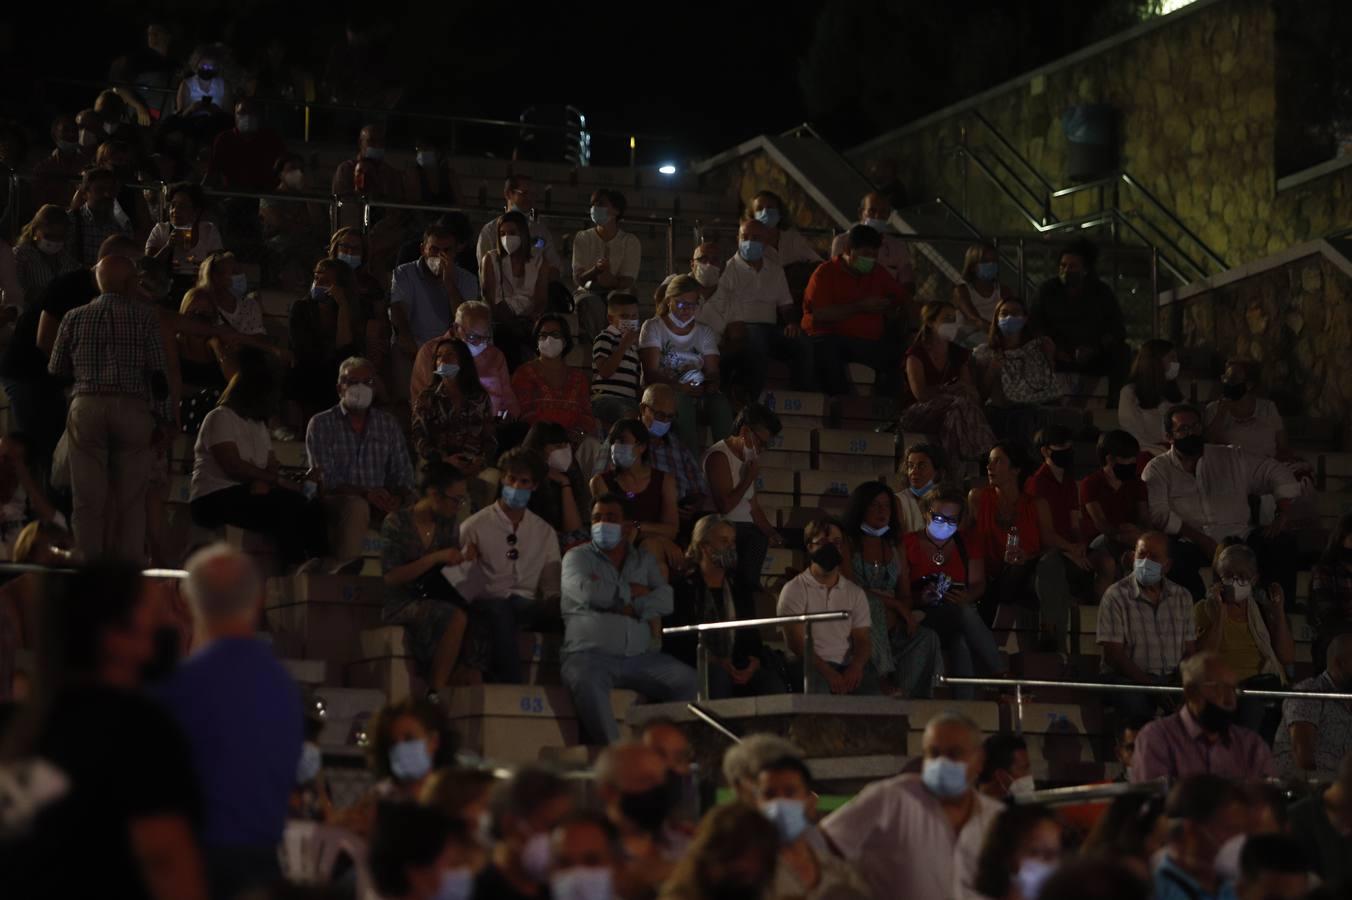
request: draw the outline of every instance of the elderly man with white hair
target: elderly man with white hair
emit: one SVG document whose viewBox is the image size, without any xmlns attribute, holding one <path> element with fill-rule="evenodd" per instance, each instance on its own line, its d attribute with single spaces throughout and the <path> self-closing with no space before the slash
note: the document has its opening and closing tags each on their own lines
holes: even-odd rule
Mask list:
<svg viewBox="0 0 1352 900">
<path fill-rule="evenodd" d="M 508 414 L 518 417 L 520 409 L 511 385 L 511 378 L 504 353 L 492 344 L 492 311 L 488 304 L 480 300 L 468 300 L 458 304 L 452 326 L 443 334 L 423 344 L 419 349 L 413 365 L 410 383 L 410 397 L 418 398 L 431 383 L 436 365 L 435 357 L 437 345 L 446 340 L 458 340 L 466 344 L 474 359 L 476 374 L 490 398 L 494 415 Z"/>
<path fill-rule="evenodd" d="M 1196 774 L 1207 773 L 1241 780 L 1274 777 L 1276 773 L 1272 754 L 1258 733 L 1235 723 L 1238 701 L 1238 676 L 1219 654 L 1205 650 L 1191 656 L 1180 665 L 1185 702 L 1175 714 L 1148 723 L 1137 735 L 1129 780 L 1137 783 L 1165 777 L 1172 781 Z"/>
<path fill-rule="evenodd" d="M 822 822 L 821 828 L 834 846 L 859 869 L 876 897 L 905 897 L 914 900 L 948 900 L 978 896 L 972 889 L 978 856 L 988 828 L 1004 805 L 974 789 L 984 761 L 982 735 L 975 722 L 956 712 L 944 712 L 928 720 L 922 739 L 923 766 L 921 775 L 905 774 L 873 783 Z"/>
<path fill-rule="evenodd" d="M 350 357 L 339 366 L 337 388 L 339 404 L 314 416 L 308 424 L 305 443 L 310 470 L 318 474 L 320 497 L 329 520 L 331 560 L 327 561 L 330 571 L 343 571 L 361 562 L 363 541 L 369 527 L 401 507 L 414 489 L 414 472 L 406 441 L 395 417 L 372 406 L 377 382 L 374 364 L 361 357 Z"/>
<path fill-rule="evenodd" d="M 213 896 L 225 897 L 274 882 L 279 876 L 276 849 L 282 838 L 290 792 L 295 785 L 303 737 L 303 713 L 299 689 L 266 642 L 255 636 L 265 583 L 249 557 L 222 543 L 200 550 L 188 560 L 184 590 L 194 618 L 197 649 L 182 662 L 159 689 L 159 699 L 178 722 L 191 748 L 193 770 L 201 787 L 204 813 L 200 832 Z"/>
</svg>

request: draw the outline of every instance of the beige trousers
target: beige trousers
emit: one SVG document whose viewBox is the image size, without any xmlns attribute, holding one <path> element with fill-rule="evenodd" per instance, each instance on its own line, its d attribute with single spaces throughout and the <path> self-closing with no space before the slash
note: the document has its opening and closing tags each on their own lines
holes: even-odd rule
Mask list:
<svg viewBox="0 0 1352 900">
<path fill-rule="evenodd" d="M 78 395 L 72 401 L 67 420 L 69 463 L 73 500 L 72 524 L 76 547 L 88 562 L 108 555 L 142 564 L 145 558 L 145 498 L 152 459 L 151 440 L 154 422 L 144 399 L 125 395 Z"/>
</svg>

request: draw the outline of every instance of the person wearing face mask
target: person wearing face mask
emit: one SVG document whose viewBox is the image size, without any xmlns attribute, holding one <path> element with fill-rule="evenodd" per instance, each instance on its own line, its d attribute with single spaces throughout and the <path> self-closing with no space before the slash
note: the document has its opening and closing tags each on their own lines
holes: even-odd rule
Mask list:
<svg viewBox="0 0 1352 900">
<path fill-rule="evenodd" d="M 971 351 L 975 378 L 989 418 L 995 431 L 1021 443 L 1031 444 L 1035 430 L 1047 423 L 1061 423 L 1076 429 L 1081 424 L 1079 411 L 1062 407 L 1063 397 L 1061 384 L 1053 369 L 1054 347 L 1050 339 L 1039 335 L 1028 323 L 1026 307 L 1017 299 L 1010 298 L 999 301 L 993 313 L 986 337 Z"/>
<path fill-rule="evenodd" d="M 480 384 L 467 346 L 456 339 L 438 342 L 435 350 L 433 383 L 414 401 L 412 413 L 412 440 L 415 451 L 422 460 L 439 460 L 455 466 L 469 478 L 476 479 L 487 463 L 497 453 L 496 421 L 492 414 L 490 400 Z"/>
<path fill-rule="evenodd" d="M 1003 806 L 973 788 L 983 762 L 980 730 L 971 720 L 957 712 L 945 712 L 927 721 L 922 740 L 922 774 L 903 774 L 871 784 L 824 820 L 821 827 L 834 846 L 857 866 L 875 897 L 905 897 L 911 900 L 950 900 L 964 895 L 974 878 L 982 841 Z"/>
<path fill-rule="evenodd" d="M 799 264 L 817 265 L 822 262 L 821 255 L 794 225 L 792 219 L 781 197 L 772 191 L 762 190 L 753 196 L 745 217 L 761 224 L 765 229 L 764 249 L 769 259 L 783 267 Z"/>
<path fill-rule="evenodd" d="M 707 478 L 696 454 L 681 443 L 672 426 L 677 414 L 678 398 L 674 389 L 668 384 L 652 384 L 645 389 L 639 407 L 639 419 L 648 431 L 649 438 L 648 455 L 654 468 L 669 474 L 676 479 L 681 534 L 687 534 L 697 515 L 711 507 L 710 490 Z"/>
<path fill-rule="evenodd" d="M 903 298 L 908 301 L 915 296 L 915 276 L 913 262 L 908 242 L 902 239 L 890 226 L 892 206 L 885 193 L 873 191 L 861 198 L 858 224 L 870 227 L 882 236 L 882 242 L 878 254 L 878 263 L 902 286 Z M 845 254 L 849 248 L 848 231 L 834 237 L 830 252 L 832 259 Z"/>
<path fill-rule="evenodd" d="M 1044 462 L 1025 482 L 1025 492 L 1037 501 L 1041 545 L 1045 549 L 1036 566 L 1034 585 L 1039 601 L 1041 639 L 1060 652 L 1069 652 L 1068 640 L 1071 606 L 1077 597 L 1086 596 L 1092 587 L 1092 575 L 1086 547 L 1082 541 L 1081 514 L 1078 487 L 1072 475 L 1075 453 L 1071 443 L 1071 432 L 1059 426 L 1050 426 L 1039 431 L 1034 440 Z"/>
<path fill-rule="evenodd" d="M 1218 542 L 1225 537 L 1238 536 L 1257 552 L 1260 568 L 1281 585 L 1285 597 L 1294 597 L 1299 554 L 1294 537 L 1287 530 L 1288 510 L 1301 489 L 1287 467 L 1275 460 L 1245 452 L 1239 448 L 1205 443 L 1202 414 L 1192 405 L 1182 404 L 1171 407 L 1162 418 L 1172 450 L 1146 464 L 1142 477 L 1146 484 L 1152 524 L 1170 535 L 1177 581 L 1199 598 L 1206 593 L 1199 572 L 1214 557 Z M 1276 514 L 1269 525 L 1257 527 L 1250 525 L 1249 495 L 1274 495 Z"/>
<path fill-rule="evenodd" d="M 620 895 L 617 874 L 620 851 L 618 831 L 605 816 L 597 812 L 581 811 L 574 813 L 557 825 L 551 833 L 550 893 L 552 900 L 609 900 Z"/>
<path fill-rule="evenodd" d="M 119 186 L 118 176 L 109 168 L 94 166 L 82 172 L 81 182 L 72 199 L 69 213 L 71 225 L 68 252 L 81 264 L 92 267 L 98 260 L 98 253 L 103 241 L 114 234 L 133 235 L 131 221 L 116 203 Z"/>
<path fill-rule="evenodd" d="M 654 647 L 652 622 L 672 613 L 672 587 L 663 579 L 654 556 L 634 546 L 634 527 L 625 521 L 622 498 L 610 493 L 594 498 L 591 509 L 591 542 L 571 549 L 563 559 L 561 610 L 564 622 L 562 677 L 570 691 L 584 734 L 591 743 L 613 743 L 619 739 L 619 729 L 611 707 L 611 689 L 639 689 L 649 700 L 663 702 L 694 699 L 696 691 L 694 670 Z"/>
<path fill-rule="evenodd" d="M 234 104 L 234 127 L 221 132 L 213 141 L 205 179 L 210 183 L 234 191 L 262 192 L 272 188 L 275 178 L 274 169 L 275 161 L 287 151 L 282 138 L 272 129 L 263 124 L 261 106 L 246 96 Z"/>
<path fill-rule="evenodd" d="M 960 897 L 964 900 L 1039 900 L 1044 885 L 1055 872 L 1062 858 L 1062 827 L 1051 809 L 1038 806 L 1011 807 L 1002 811 L 992 824 L 983 844 L 977 861 L 972 884 Z"/>
<path fill-rule="evenodd" d="M 985 417 L 972 378 L 969 362 L 971 353 L 954 342 L 957 326 L 957 312 L 950 303 L 934 302 L 925 305 L 921 312 L 921 326 L 905 357 L 905 376 L 914 402 L 902 411 L 898 428 L 903 431 L 937 434 L 945 451 L 953 462 L 978 460 L 996 440 Z"/>
<path fill-rule="evenodd" d="M 594 496 L 608 493 L 624 498 L 624 517 L 636 533 L 636 543 L 656 558 L 664 579 L 684 565 L 682 550 L 675 542 L 679 529 L 675 478 L 652 467 L 648 457 L 649 434 L 639 420 L 630 418 L 617 421 L 609 431 L 610 466 L 591 480 L 590 489 Z"/>
<path fill-rule="evenodd" d="M 946 481 L 946 456 L 939 445 L 919 442 L 907 448 L 898 467 L 898 474 L 904 476 L 904 486 L 895 493 L 900 521 L 900 529 L 904 534 L 924 530 L 927 522 L 922 506 L 927 495 Z"/>
<path fill-rule="evenodd" d="M 227 83 L 223 63 L 230 51 L 222 45 L 199 45 L 191 55 L 187 66 L 188 72 L 179 85 L 175 102 L 175 114 L 184 119 L 226 116 L 228 110 L 233 109 L 233 86 Z"/>
<path fill-rule="evenodd" d="M 605 298 L 610 291 L 630 291 L 636 280 L 641 259 L 641 247 L 638 238 L 620 228 L 627 203 L 622 193 L 612 189 L 600 188 L 593 192 L 590 202 L 590 216 L 594 227 L 577 232 L 572 243 L 572 271 L 576 288 L 574 297 L 579 323 L 580 336 L 590 341 L 605 328 L 606 306 Z"/>
<path fill-rule="evenodd" d="M 641 364 L 637 348 L 640 322 L 637 296 L 630 293 L 614 290 L 606 299 L 607 326 L 596 335 L 592 345 L 592 409 L 603 428 L 609 428 L 618 420 L 636 415 L 638 411 Z"/>
<path fill-rule="evenodd" d="M 640 329 L 639 353 L 645 384 L 663 383 L 671 385 L 678 395 L 676 428 L 684 445 L 692 448 L 704 446 L 697 433 L 697 415 L 702 405 L 713 441 L 723 440 L 732 430 L 732 414 L 728 398 L 721 388 L 721 354 L 716 337 L 711 329 L 698 321 L 701 300 L 700 287 L 692 276 L 677 276 L 670 281 L 654 317 L 644 322 Z"/>
<path fill-rule="evenodd" d="M 532 243 L 530 224 L 523 213 L 510 209 L 491 224 L 498 238 L 480 257 L 480 274 L 483 297 L 493 310 L 495 343 L 503 349 L 513 370 L 538 351 L 531 323 L 546 310 L 550 282 L 555 275 L 546 255 Z"/>
<path fill-rule="evenodd" d="M 1134 360 L 1126 383 L 1119 395 L 1117 407 L 1119 427 L 1135 436 L 1146 455 L 1141 465 L 1152 457 L 1167 452 L 1169 443 L 1164 430 L 1163 413 L 1172 405 L 1183 403 L 1184 398 L 1178 383 L 1181 366 L 1177 350 L 1171 342 L 1157 338 L 1144 341 Z"/>
<path fill-rule="evenodd" d="M 487 304 L 479 300 L 465 300 L 456 308 L 453 324 L 446 332 L 420 347 L 413 363 L 410 381 L 410 396 L 417 397 L 430 385 L 435 369 L 434 351 L 441 341 L 455 339 L 465 344 L 469 349 L 479 381 L 489 396 L 494 416 L 500 417 L 505 413 L 513 417 L 519 416 L 519 405 L 513 392 L 505 354 L 492 343 L 492 310 Z"/>
<path fill-rule="evenodd" d="M 775 615 L 786 616 L 842 610 L 848 613 L 847 619 L 814 623 L 812 631 L 812 658 L 806 657 L 805 624 L 792 621 L 783 625 L 785 641 L 796 660 L 795 680 L 801 682 L 803 671 L 807 670 L 810 690 L 815 693 L 872 695 L 881 693 L 878 675 L 871 662 L 871 619 L 867 597 L 862 589 L 843 575 L 845 539 L 839 521 L 823 516 L 810 522 L 804 527 L 804 542 L 810 563 L 808 568 L 785 584 L 778 597 Z"/>
<path fill-rule="evenodd" d="M 546 421 L 559 424 L 576 434 L 579 441 L 585 438 L 596 439 L 597 422 L 591 406 L 589 380 L 585 371 L 569 367 L 566 360 L 573 347 L 573 340 L 567 320 L 561 314 L 547 313 L 536 319 L 532 333 L 538 356 L 518 367 L 512 375 L 512 389 L 520 406 L 522 420 L 531 423 Z"/>
<path fill-rule="evenodd" d="M 463 301 L 477 299 L 479 295 L 478 283 L 473 274 L 459 267 L 455 261 L 459 248 L 459 240 L 454 228 L 432 223 L 424 231 L 420 258 L 395 268 L 391 279 L 389 313 L 393 327 L 392 350 L 392 382 L 401 387 L 410 381 L 413 364 L 420 348 L 451 329 L 454 313 Z"/>
<path fill-rule="evenodd" d="M 376 814 L 367 859 L 372 884 L 382 898 L 390 900 L 470 900 L 474 895 L 474 873 L 467 863 L 472 844 L 466 825 L 446 817 L 439 810 L 405 801 L 389 801 L 381 804 Z"/>
<path fill-rule="evenodd" d="M 500 781 L 493 790 L 489 804 L 489 829 L 493 845 L 489 864 L 475 878 L 473 896 L 479 898 L 501 898 L 505 900 L 527 900 L 550 897 L 551 855 L 550 834 L 573 812 L 574 802 L 569 783 L 547 769 L 526 766 L 517 770 L 510 780 Z"/>
<path fill-rule="evenodd" d="M 872 664 L 879 675 L 883 693 L 903 697 L 931 697 L 936 665 L 940 657 L 940 643 L 934 632 L 920 627 L 918 618 L 911 616 L 910 598 L 901 578 L 905 565 L 904 538 L 890 487 L 880 480 L 862 482 L 851 494 L 843 520 L 843 529 L 847 539 L 848 564 L 844 570 L 846 576 L 865 590 L 870 607 Z"/>
<path fill-rule="evenodd" d="M 797 756 L 783 756 L 767 762 L 755 775 L 755 802 L 762 812 L 775 826 L 780 838 L 779 862 L 772 894 L 776 898 L 802 898 L 809 900 L 866 900 L 872 896 L 857 869 L 828 848 L 815 825 L 818 817 L 816 788 L 807 765 Z"/>
<path fill-rule="evenodd" d="M 1121 578 L 1120 561 L 1124 553 L 1134 546 L 1143 531 L 1149 527 L 1149 515 L 1145 485 L 1139 478 L 1137 463 L 1140 445 L 1130 433 L 1122 430 L 1111 430 L 1099 435 L 1096 450 L 1100 467 L 1081 479 L 1078 485 L 1079 500 L 1083 511 L 1082 532 L 1090 548 L 1089 557 L 1097 578 L 1094 595 L 1100 597 L 1110 584 Z"/>
<path fill-rule="evenodd" d="M 1154 873 L 1154 897 L 1158 900 L 1218 900 L 1234 896 L 1234 884 L 1217 871 L 1216 860 L 1222 848 L 1233 838 L 1242 838 L 1246 824 L 1246 804 L 1243 792 L 1235 782 L 1218 773 L 1202 773 L 1183 778 L 1170 790 L 1165 813 L 1171 824 L 1170 838 L 1163 857 Z"/>
<path fill-rule="evenodd" d="M 323 255 L 322 243 L 329 226 L 327 203 L 323 201 L 300 202 L 300 197 L 313 197 L 306 175 L 307 163 L 299 153 L 281 152 L 270 165 L 271 178 L 269 190 L 280 198 L 263 197 L 259 201 L 258 213 L 264 239 L 277 267 L 282 269 L 289 260 Z"/>
<path fill-rule="evenodd" d="M 1064 248 L 1060 257 L 1058 276 L 1047 281 L 1040 287 L 1032 309 L 1032 324 L 1055 344 L 1057 370 L 1108 377 L 1108 405 L 1115 404 L 1128 367 L 1129 351 L 1121 308 L 1108 285 L 1098 278 L 1094 270 L 1098 249 L 1087 240 L 1080 239 Z"/>
<path fill-rule="evenodd" d="M 1273 743 L 1273 751 L 1278 771 L 1285 777 L 1327 781 L 1335 780 L 1341 762 L 1352 750 L 1352 711 L 1346 702 L 1299 698 L 1289 698 L 1282 703 L 1282 718 Z M 1348 692 L 1352 685 L 1352 634 L 1339 634 L 1327 646 L 1325 670 L 1318 675 L 1292 685 L 1292 690 L 1307 692 Z"/>
<path fill-rule="evenodd" d="M 987 737 L 983 743 L 984 763 L 977 782 L 979 790 L 987 796 L 1000 800 L 1034 792 L 1035 786 L 1026 740 L 1016 735 L 1002 732 Z"/>
<path fill-rule="evenodd" d="M 866 225 L 856 225 L 848 232 L 849 248 L 847 252 L 819 265 L 811 275 L 803 295 L 801 328 L 810 337 L 822 388 L 830 396 L 850 393 L 847 364 L 853 362 L 868 366 L 875 371 L 875 389 L 881 395 L 889 395 L 895 390 L 897 378 L 895 322 L 905 302 L 901 286 L 887 270 L 876 265 L 883 236 Z"/>
<path fill-rule="evenodd" d="M 735 525 L 724 517 L 710 514 L 700 518 L 695 524 L 685 558 L 687 564 L 672 580 L 675 613 L 664 620 L 666 626 L 701 624 L 756 617 L 754 592 L 736 579 L 737 554 Z M 704 638 L 708 656 L 709 699 L 783 693 L 788 690 L 757 629 L 740 629 L 735 631 L 708 633 Z M 697 642 L 693 636 L 682 635 L 663 639 L 663 648 L 673 656 L 693 667 L 697 661 Z"/>
<path fill-rule="evenodd" d="M 384 127 L 370 122 L 359 130 L 355 157 L 341 162 L 334 171 L 330 193 L 342 197 L 349 197 L 359 192 L 356 180 L 358 163 L 364 162 L 366 166 L 366 178 L 369 183 L 363 192 L 379 196 L 387 201 L 399 202 L 404 199 L 403 180 L 396 168 L 385 162 L 386 150 L 386 133 Z"/>
<path fill-rule="evenodd" d="M 1203 772 L 1234 779 L 1268 778 L 1276 775 L 1271 751 L 1257 733 L 1236 723 L 1238 677 L 1219 655 L 1210 651 L 1200 651 L 1185 659 L 1180 666 L 1184 701 L 1178 712 L 1147 724 L 1137 736 L 1136 749 L 1129 777 L 1133 783 L 1164 777 L 1176 779 Z"/>
<path fill-rule="evenodd" d="M 238 370 L 237 353 L 240 346 L 251 345 L 266 348 L 285 359 L 288 351 L 272 344 L 264 327 L 262 308 L 257 296 L 249 292 L 246 273 L 232 252 L 218 251 L 205 258 L 198 267 L 196 284 L 184 294 L 179 307 L 179 314 L 229 329 L 222 337 L 205 338 L 197 335 L 179 334 L 180 352 L 185 359 L 200 366 L 214 361 L 219 367 L 222 379 L 228 380 Z"/>
<path fill-rule="evenodd" d="M 1329 885 L 1346 885 L 1352 878 L 1352 752 L 1340 759 L 1331 783 L 1294 803 L 1288 808 L 1291 833 L 1307 850 L 1310 856 L 1311 870 Z"/>
<path fill-rule="evenodd" d="M 1280 585 L 1262 585 L 1256 556 L 1252 550 L 1235 539 L 1226 539 L 1218 550 L 1212 566 L 1216 580 L 1193 609 L 1199 649 L 1218 653 L 1237 675 L 1243 689 L 1280 690 L 1287 681 L 1287 669 L 1295 660 L 1295 646 L 1286 615 L 1284 598 Z M 1262 732 L 1269 741 L 1273 732 L 1263 726 L 1268 707 L 1266 699 L 1245 697 L 1239 703 L 1237 721 L 1246 728 Z"/>
<path fill-rule="evenodd" d="M 613 743 L 598 757 L 595 767 L 597 801 L 607 820 L 617 833 L 621 860 L 617 876 L 623 895 L 652 896 L 669 877 L 675 864 L 685 853 L 690 842 L 690 832 L 671 825 L 671 818 L 679 797 L 679 783 L 671 779 L 659 754 L 640 742 Z"/>
<path fill-rule="evenodd" d="M 166 389 L 156 393 L 151 384 L 168 385 L 168 365 L 158 317 L 150 306 L 136 301 L 139 286 L 136 265 L 126 257 L 110 256 L 100 261 L 95 271 L 101 296 L 64 316 L 59 327 L 48 368 L 50 374 L 74 381 L 68 421 L 70 470 L 74 504 L 72 523 L 77 546 L 85 559 L 97 559 L 105 555 L 142 560 L 145 548 L 145 494 L 156 428 L 176 421 Z"/>
<path fill-rule="evenodd" d="M 783 546 L 783 538 L 755 498 L 755 485 L 759 472 L 761 454 L 781 429 L 779 418 L 766 407 L 750 403 L 738 414 L 733 435 L 712 445 L 702 457 L 702 468 L 707 478 L 713 509 L 733 522 L 737 531 L 737 579 L 754 589 L 759 587 L 762 568 L 769 546 Z"/>
<path fill-rule="evenodd" d="M 525 173 L 509 175 L 504 184 L 503 196 L 505 213 L 518 213 L 527 224 L 520 234 L 524 245 L 540 251 L 552 278 L 557 278 L 562 266 L 557 243 L 546 223 L 534 217 L 534 182 L 531 176 Z M 501 236 L 497 218 L 486 223 L 476 240 L 476 259 L 481 260 L 499 246 Z M 481 281 L 488 282 L 488 274 L 481 265 L 480 272 Z"/>
<path fill-rule="evenodd" d="M 330 569 L 344 569 L 360 564 L 366 529 L 403 505 L 404 500 L 414 489 L 414 474 L 403 434 L 392 414 L 371 407 L 375 394 L 376 376 L 370 361 L 360 357 L 349 357 L 337 368 L 337 388 L 338 404 L 316 415 L 308 422 L 305 441 L 309 468 L 320 475 L 320 498 L 325 508 L 330 530 Z"/>
<path fill-rule="evenodd" d="M 146 241 L 145 254 L 171 266 L 174 277 L 170 298 L 177 303 L 192 286 L 201 264 L 209 256 L 223 249 L 220 233 L 215 224 L 203 218 L 206 204 L 206 194 L 199 184 L 184 182 L 169 187 L 169 221 L 156 224 Z"/>
<path fill-rule="evenodd" d="M 405 194 L 412 203 L 451 207 L 459 206 L 458 199 L 461 195 L 456 172 L 449 157 L 444 157 L 438 150 L 436 142 L 425 137 L 418 137 L 414 143 L 414 163 L 404 171 Z"/>
<path fill-rule="evenodd" d="M 478 554 L 477 567 L 485 582 L 475 608 L 486 622 L 492 646 L 488 681 L 512 684 L 522 683 L 523 675 L 518 644 L 518 626 L 556 610 L 560 593 L 560 541 L 551 525 L 528 507 L 546 477 L 547 463 L 538 453 L 520 446 L 502 453 L 497 462 L 500 475 L 498 500 L 470 516 L 461 526 L 461 546 L 476 545 Z"/>
<path fill-rule="evenodd" d="M 337 259 L 323 258 L 315 263 L 308 293 L 293 302 L 289 312 L 288 339 L 292 362 L 286 377 L 285 393 L 290 405 L 287 414 L 288 423 L 297 427 L 331 404 L 332 394 L 331 374 L 342 359 L 361 352 L 364 334 L 358 309 L 357 288 L 351 269 Z"/>
<path fill-rule="evenodd" d="M 961 314 L 961 332 L 965 346 L 975 346 L 995 326 L 997 307 L 1011 296 L 1008 290 L 999 283 L 999 268 L 998 255 L 994 245 L 984 242 L 969 246 L 965 252 L 960 282 L 953 287 L 952 302 Z"/>
<path fill-rule="evenodd" d="M 92 149 L 80 145 L 80 131 L 74 116 L 62 113 L 53 120 L 50 131 L 53 148 L 52 152 L 36 162 L 32 169 L 32 203 L 38 207 L 48 204 L 64 205 L 69 198 L 70 184 L 78 180 L 83 169 L 91 163 Z"/>
<path fill-rule="evenodd" d="M 758 402 L 764 390 L 770 359 L 781 359 L 790 365 L 791 388 L 801 391 L 816 391 L 817 383 L 812 343 L 804 336 L 783 267 L 764 253 L 770 230 L 756 219 L 748 219 L 740 224 L 738 251 L 724 266 L 720 275 L 712 263 L 694 263 L 692 270 L 701 286 L 717 276 L 716 292 L 706 303 L 715 309 L 710 316 L 720 324 L 715 331 L 723 336 L 728 349 L 727 366 L 738 368 L 745 380 L 747 398 Z"/>
<path fill-rule="evenodd" d="M 41 207 L 21 231 L 12 256 L 16 285 L 12 296 L 10 290 L 5 290 L 4 305 L 17 310 L 23 307 L 26 298 L 38 303 L 49 285 L 61 275 L 81 268 L 80 264 L 71 253 L 68 245 L 71 229 L 66 213 L 58 206 L 49 204 Z"/>
<path fill-rule="evenodd" d="M 1193 597 L 1187 590 L 1166 577 L 1172 570 L 1167 537 L 1160 532 L 1148 531 L 1136 542 L 1132 572 L 1109 588 L 1101 598 L 1097 620 L 1097 642 L 1102 652 L 1102 671 L 1105 676 L 1120 683 L 1147 685 L 1174 683 L 1180 662 L 1196 651 L 1195 621 L 1192 613 Z M 1123 691 L 1110 698 L 1121 716 L 1134 720 L 1153 716 L 1158 700 L 1157 695 Z M 1140 759 L 1138 743 L 1135 759 Z"/>
<path fill-rule="evenodd" d="M 557 533 L 560 553 L 590 540 L 589 517 L 592 496 L 567 430 L 554 422 L 538 422 L 530 427 L 520 446 L 546 461 L 547 475 L 530 497 L 529 509 L 550 524 Z"/>
<path fill-rule="evenodd" d="M 660 900 L 753 900 L 767 896 L 774 882 L 780 846 L 778 830 L 756 806 L 741 802 L 720 805 L 705 816 L 689 849 L 657 895 Z"/>
</svg>

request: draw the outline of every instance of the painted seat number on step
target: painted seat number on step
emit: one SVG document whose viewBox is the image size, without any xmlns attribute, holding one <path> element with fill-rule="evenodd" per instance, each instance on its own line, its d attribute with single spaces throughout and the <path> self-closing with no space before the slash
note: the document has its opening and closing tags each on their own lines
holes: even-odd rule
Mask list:
<svg viewBox="0 0 1352 900">
<path fill-rule="evenodd" d="M 522 696 L 519 704 L 521 712 L 529 714 L 542 714 L 546 711 L 544 698 L 538 695 L 536 696 Z"/>
</svg>

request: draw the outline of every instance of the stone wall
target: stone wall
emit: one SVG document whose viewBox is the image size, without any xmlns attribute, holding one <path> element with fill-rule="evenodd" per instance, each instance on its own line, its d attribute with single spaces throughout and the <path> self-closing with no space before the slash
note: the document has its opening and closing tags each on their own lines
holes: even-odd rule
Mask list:
<svg viewBox="0 0 1352 900">
<path fill-rule="evenodd" d="M 1276 37 L 1271 0 L 1230 0 L 1180 14 L 1156 28 L 1089 58 L 1010 84 L 974 106 L 1056 187 L 1067 186 L 1067 145 L 1059 118 L 1065 109 L 1076 104 L 1105 103 L 1119 110 L 1120 163 L 1233 267 L 1352 224 L 1352 168 L 1279 192 L 1275 189 Z M 965 208 L 969 218 L 986 233 L 1024 233 L 1030 227 L 975 168 L 966 171 L 954 152 L 966 135 L 972 147 L 993 149 L 994 143 L 968 110 L 961 109 L 858 147 L 848 155 L 866 171 L 894 171 L 914 202 L 940 195 Z M 1097 209 L 1097 192 L 1088 191 L 1059 200 L 1053 210 L 1062 220 Z M 1124 187 L 1118 205 L 1134 209 L 1139 201 Z"/>
</svg>

